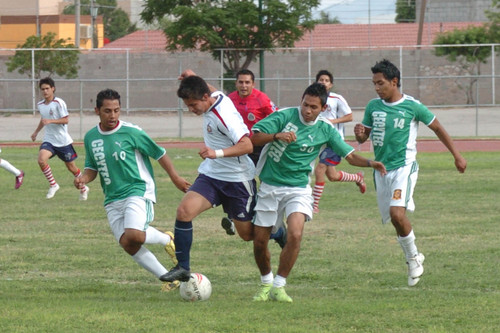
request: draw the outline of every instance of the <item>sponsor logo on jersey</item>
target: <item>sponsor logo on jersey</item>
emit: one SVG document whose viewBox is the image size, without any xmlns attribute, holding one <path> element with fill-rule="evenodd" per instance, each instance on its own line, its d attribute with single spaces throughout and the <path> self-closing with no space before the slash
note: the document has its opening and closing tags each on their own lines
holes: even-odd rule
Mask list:
<svg viewBox="0 0 500 333">
<path fill-rule="evenodd" d="M 98 171 L 103 181 L 106 185 L 110 185 L 111 184 L 111 180 L 109 174 L 107 165 L 104 152 L 103 140 L 102 139 L 98 139 L 91 142 L 92 152 L 96 164 L 98 169 Z"/>
<path fill-rule="evenodd" d="M 387 113 L 382 111 L 376 111 L 372 114 L 373 118 L 373 122 L 372 139 L 373 146 L 383 146 L 385 134 L 385 127 L 387 115 Z"/>
</svg>

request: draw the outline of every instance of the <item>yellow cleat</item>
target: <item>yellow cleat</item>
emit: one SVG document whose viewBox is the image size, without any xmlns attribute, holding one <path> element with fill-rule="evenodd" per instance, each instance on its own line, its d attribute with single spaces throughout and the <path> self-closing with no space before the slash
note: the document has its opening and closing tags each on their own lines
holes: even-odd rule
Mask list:
<svg viewBox="0 0 500 333">
<path fill-rule="evenodd" d="M 169 282 L 163 282 L 161 287 L 161 291 L 164 292 L 169 292 L 178 288 L 179 288 L 180 284 L 180 282 L 176 280 L 177 281 Z"/>
<path fill-rule="evenodd" d="M 166 253 L 170 256 L 172 261 L 175 267 L 178 263 L 178 260 L 177 260 L 175 252 L 176 250 L 174 240 L 174 235 L 172 232 L 168 231 L 166 231 L 165 234 L 169 235 L 171 239 L 169 243 L 166 244 L 164 250 L 165 248 Z"/>
</svg>

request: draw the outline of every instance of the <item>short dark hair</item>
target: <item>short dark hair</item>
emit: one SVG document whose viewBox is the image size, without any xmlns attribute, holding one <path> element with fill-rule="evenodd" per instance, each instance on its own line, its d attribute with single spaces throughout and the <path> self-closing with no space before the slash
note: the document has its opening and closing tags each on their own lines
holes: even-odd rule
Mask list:
<svg viewBox="0 0 500 333">
<path fill-rule="evenodd" d="M 46 78 L 42 78 L 39 82 L 39 87 L 40 89 L 43 84 L 47 84 L 51 87 L 54 87 L 55 89 L 55 83 L 53 79 L 49 77 L 44 77 Z"/>
<path fill-rule="evenodd" d="M 182 80 L 179 87 L 177 91 L 177 97 L 184 99 L 190 99 L 201 100 L 205 94 L 210 95 L 210 90 L 207 84 L 201 77 L 197 76 L 188 76 Z"/>
<path fill-rule="evenodd" d="M 108 88 L 108 89 L 101 90 L 97 95 L 96 102 L 96 106 L 99 110 L 101 106 L 102 107 L 104 99 L 105 100 L 118 100 L 120 105 L 121 105 L 120 95 L 117 91 Z"/>
<path fill-rule="evenodd" d="M 307 87 L 302 96 L 302 100 L 303 99 L 305 95 L 313 96 L 315 97 L 319 97 L 321 102 L 322 107 L 326 105 L 328 96 L 329 94 L 324 85 L 316 82 Z"/>
<path fill-rule="evenodd" d="M 318 82 L 321 76 L 326 75 L 329 77 L 331 83 L 333 83 L 333 75 L 327 70 L 320 70 L 316 75 L 316 82 Z"/>
<path fill-rule="evenodd" d="M 393 78 L 397 78 L 397 87 L 400 87 L 400 83 L 401 79 L 399 70 L 393 63 L 386 59 L 383 59 L 375 64 L 371 69 L 372 73 L 374 74 L 378 73 L 382 73 L 385 78 L 391 82 Z"/>
<path fill-rule="evenodd" d="M 253 72 L 251 70 L 247 69 L 240 69 L 236 74 L 236 81 L 240 75 L 250 75 L 253 83 L 255 81 L 255 77 Z"/>
</svg>

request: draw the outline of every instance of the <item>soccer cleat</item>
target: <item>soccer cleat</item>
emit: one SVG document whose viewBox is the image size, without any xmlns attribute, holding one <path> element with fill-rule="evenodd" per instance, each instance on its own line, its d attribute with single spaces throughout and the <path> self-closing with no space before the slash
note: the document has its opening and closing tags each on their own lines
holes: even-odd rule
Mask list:
<svg viewBox="0 0 500 333">
<path fill-rule="evenodd" d="M 172 233 L 173 232 L 167 231 L 164 233 L 170 236 L 170 241 L 166 244 L 164 248 L 166 252 L 170 257 L 174 265 L 177 266 L 178 262 L 175 252 L 174 234 Z"/>
<path fill-rule="evenodd" d="M 293 302 L 292 298 L 288 296 L 284 288 L 285 287 L 272 287 L 270 290 L 269 294 L 269 298 L 272 300 L 280 302 L 292 303 Z"/>
<path fill-rule="evenodd" d="M 285 247 L 287 240 L 287 231 L 286 227 L 283 226 L 279 228 L 277 232 L 271 235 L 271 238 L 275 240 L 275 242 L 279 244 L 279 245 L 282 249 Z"/>
<path fill-rule="evenodd" d="M 230 219 L 227 217 L 223 217 L 221 221 L 221 225 L 228 235 L 235 235 L 235 228 L 234 224 L 231 219 Z"/>
<path fill-rule="evenodd" d="M 189 281 L 190 277 L 190 271 L 187 270 L 177 265 L 168 272 L 160 277 L 159 279 L 162 281 L 167 282 L 172 282 L 177 280 L 181 282 L 185 282 Z"/>
<path fill-rule="evenodd" d="M 24 171 L 21 170 L 21 172 L 18 176 L 14 177 L 16 178 L 15 185 L 15 189 L 19 189 L 23 183 L 23 179 L 25 174 Z"/>
<path fill-rule="evenodd" d="M 319 208 L 317 207 L 313 207 L 313 214 L 318 214 L 319 212 Z"/>
<path fill-rule="evenodd" d="M 356 184 L 359 188 L 359 189 L 362 194 L 365 193 L 366 189 L 366 183 L 364 181 L 364 172 L 358 172 L 357 175 L 362 178 L 360 182 L 356 182 Z"/>
<path fill-rule="evenodd" d="M 269 300 L 269 296 L 270 290 L 272 286 L 272 283 L 267 284 L 263 283 L 260 285 L 261 289 L 253 296 L 253 301 L 260 302 L 268 301 Z"/>
<path fill-rule="evenodd" d="M 49 199 L 53 198 L 55 194 L 60 188 L 60 187 L 56 182 L 56 185 L 52 186 L 50 186 L 46 196 L 47 199 Z"/>
<path fill-rule="evenodd" d="M 414 286 L 419 282 L 420 278 L 424 271 L 423 263 L 425 259 L 425 257 L 422 253 L 418 253 L 416 256 L 408 260 L 407 264 L 408 266 L 408 285 L 410 286 Z"/>
<path fill-rule="evenodd" d="M 161 291 L 165 292 L 169 292 L 178 288 L 179 288 L 180 284 L 180 283 L 177 279 L 176 281 L 168 282 L 163 282 L 161 287 Z"/>
<path fill-rule="evenodd" d="M 88 186 L 84 186 L 84 188 L 80 190 L 79 200 L 82 201 L 86 201 L 88 198 L 89 188 Z"/>
</svg>

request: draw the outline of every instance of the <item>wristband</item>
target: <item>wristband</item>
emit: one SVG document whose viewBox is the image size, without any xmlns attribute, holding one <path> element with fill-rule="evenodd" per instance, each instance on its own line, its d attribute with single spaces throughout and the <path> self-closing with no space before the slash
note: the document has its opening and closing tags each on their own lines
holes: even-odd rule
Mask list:
<svg viewBox="0 0 500 333">
<path fill-rule="evenodd" d="M 216 158 L 220 158 L 224 157 L 224 153 L 222 149 L 217 149 L 219 150 L 215 150 L 215 154 Z"/>
<path fill-rule="evenodd" d="M 367 162 L 367 166 L 370 167 L 371 167 L 371 162 L 373 161 L 368 159 Z"/>
</svg>

